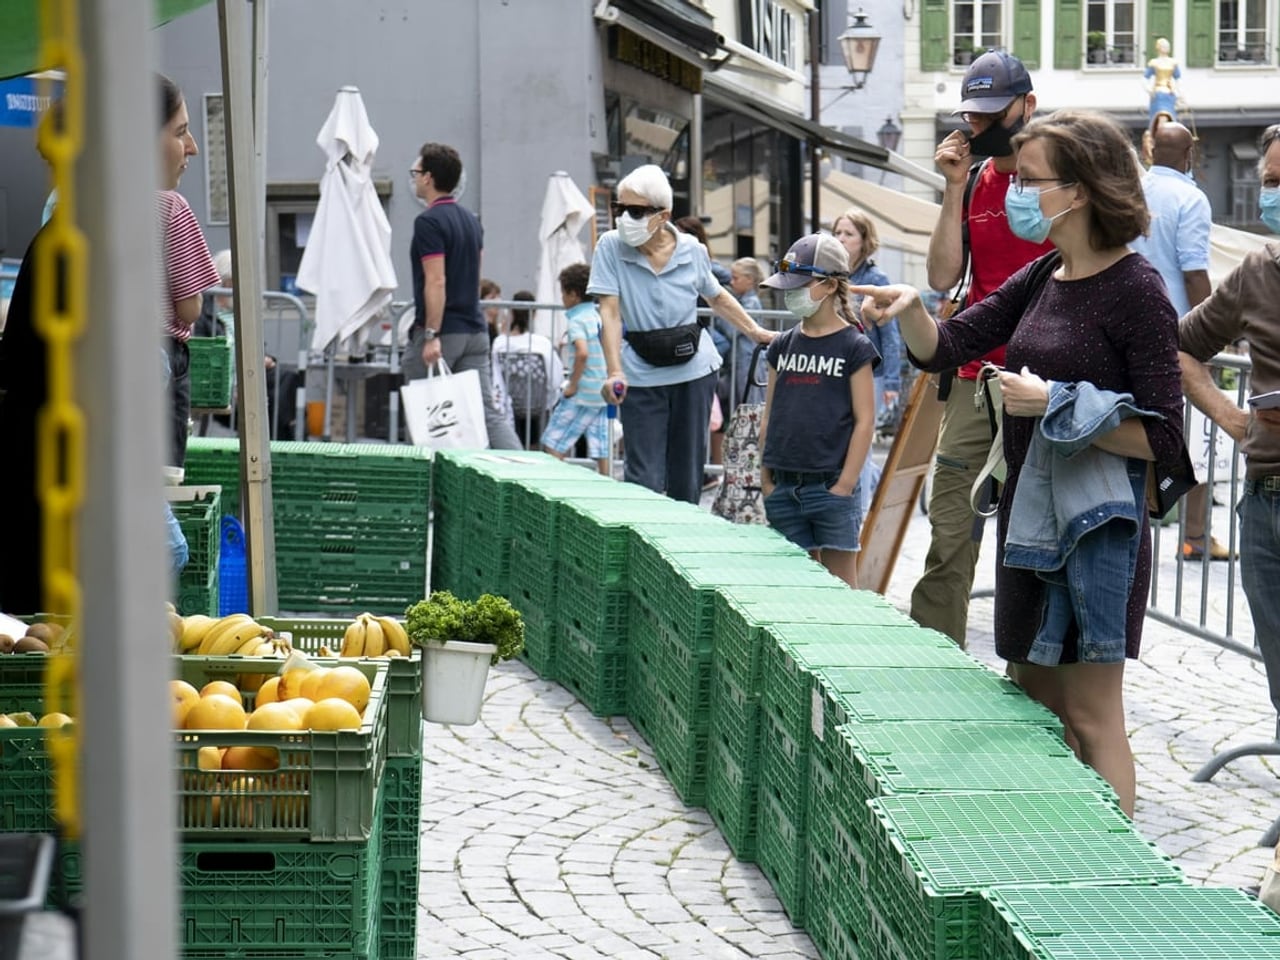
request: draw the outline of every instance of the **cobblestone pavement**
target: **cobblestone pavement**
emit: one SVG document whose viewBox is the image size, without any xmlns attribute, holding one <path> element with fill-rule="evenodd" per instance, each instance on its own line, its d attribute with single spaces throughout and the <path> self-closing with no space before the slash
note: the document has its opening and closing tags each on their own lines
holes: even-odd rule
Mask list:
<svg viewBox="0 0 1280 960">
<path fill-rule="evenodd" d="M 705 811 L 683 806 L 659 770 L 649 747 L 625 719 L 595 719 L 569 694 L 514 662 L 492 672 L 481 724 L 463 729 L 427 725 L 419 957 L 509 958 L 674 958 L 816 957 L 816 950 L 805 934 L 793 928 L 759 869 L 736 861 Z M 1239 759 L 1207 784 L 1193 784 L 1189 777 L 1217 749 L 1270 738 L 1275 725 L 1260 664 L 1148 619 L 1141 661 L 1130 664 L 1126 680 L 1127 709 L 1138 770 L 1137 828 L 1177 860 L 1191 881 L 1244 887 L 1259 882 L 1270 853 L 1254 844 L 1279 811 L 1274 760 Z M 904 610 L 928 546 L 928 519 L 915 515 L 888 596 Z M 971 610 L 970 651 L 995 669 L 1004 669 L 992 647 L 990 599 L 977 599 Z M 1228 564 L 1210 565 L 1210 611 L 1225 609 Z M 994 578 L 991 528 L 976 588 L 990 588 Z M 1248 642 L 1249 618 L 1241 600 L 1235 606 L 1237 632 Z M 1173 585 L 1175 563 L 1161 559 L 1161 582 Z M 1175 539 L 1166 529 L 1160 556 L 1170 556 Z M 1200 577 L 1199 565 L 1186 565 L 1188 580 Z"/>
</svg>

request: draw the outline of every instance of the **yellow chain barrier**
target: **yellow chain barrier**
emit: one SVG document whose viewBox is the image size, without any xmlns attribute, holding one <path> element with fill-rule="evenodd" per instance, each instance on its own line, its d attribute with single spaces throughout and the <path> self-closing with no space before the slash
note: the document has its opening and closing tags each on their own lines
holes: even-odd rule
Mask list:
<svg viewBox="0 0 1280 960">
<path fill-rule="evenodd" d="M 44 608 L 66 617 L 66 650 L 48 658 L 45 685 L 45 711 L 69 714 L 75 722 L 60 730 L 48 730 L 46 740 L 53 764 L 55 814 L 67 838 L 78 838 L 81 826 L 78 799 L 80 707 L 78 642 L 81 634 L 81 593 L 77 575 L 78 515 L 84 496 L 85 418 L 75 399 L 74 347 L 85 327 L 87 292 L 87 243 L 76 224 L 75 162 L 82 148 L 84 67 L 80 48 L 77 0 L 44 0 L 41 6 L 41 68 L 62 71 L 65 77 L 61 106 L 50 122 L 41 123 L 38 138 L 40 150 L 51 166 L 58 201 L 34 251 L 34 317 L 36 329 L 47 342 L 48 398 L 37 419 L 37 485 L 43 508 L 43 564 Z"/>
</svg>

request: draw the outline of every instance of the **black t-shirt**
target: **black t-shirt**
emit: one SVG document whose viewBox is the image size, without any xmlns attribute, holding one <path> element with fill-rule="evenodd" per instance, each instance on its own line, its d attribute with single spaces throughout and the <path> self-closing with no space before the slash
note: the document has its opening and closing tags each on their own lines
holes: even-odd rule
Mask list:
<svg viewBox="0 0 1280 960">
<path fill-rule="evenodd" d="M 477 217 L 450 198 L 443 198 L 435 202 L 416 217 L 410 251 L 415 312 L 414 327 L 421 327 L 425 324 L 424 274 L 423 259 L 441 256 L 445 258 L 446 299 L 441 332 L 445 334 L 483 332 L 487 326 L 479 308 L 480 264 L 484 233 Z"/>
<path fill-rule="evenodd" d="M 855 423 L 849 379 L 864 365 L 879 366 L 880 356 L 867 336 L 851 325 L 824 336 L 812 337 L 802 334 L 799 324 L 773 340 L 767 350 L 767 362 L 777 375 L 768 422 L 763 464 L 769 468 L 802 472 L 839 472 L 843 467 Z"/>
</svg>

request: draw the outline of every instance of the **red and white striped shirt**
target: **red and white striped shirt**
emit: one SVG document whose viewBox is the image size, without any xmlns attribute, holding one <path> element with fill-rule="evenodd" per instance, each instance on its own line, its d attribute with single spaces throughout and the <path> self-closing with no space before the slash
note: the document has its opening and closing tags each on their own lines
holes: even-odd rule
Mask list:
<svg viewBox="0 0 1280 960">
<path fill-rule="evenodd" d="M 157 228 L 160 238 L 159 301 L 166 334 L 184 342 L 192 336 L 192 327 L 179 320 L 175 308 L 176 303 L 220 284 L 221 279 L 216 269 L 199 225 L 185 197 L 175 191 L 158 191 L 156 195 Z"/>
</svg>

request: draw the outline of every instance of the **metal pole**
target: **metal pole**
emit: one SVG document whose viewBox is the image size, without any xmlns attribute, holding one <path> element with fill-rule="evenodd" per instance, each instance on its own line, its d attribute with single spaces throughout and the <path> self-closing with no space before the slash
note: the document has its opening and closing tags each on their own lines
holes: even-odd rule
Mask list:
<svg viewBox="0 0 1280 960">
<path fill-rule="evenodd" d="M 273 572 L 275 555 L 272 504 L 270 447 L 267 435 L 266 397 L 263 350 L 261 254 L 261 217 L 258 211 L 252 125 L 251 85 L 253 74 L 244 38 L 249 34 L 243 0 L 217 0 L 224 98 L 226 103 L 226 136 L 233 264 L 239 296 L 235 297 L 237 366 L 240 372 L 239 406 L 241 473 L 245 486 L 245 535 L 251 612 L 257 615 L 277 613 L 276 581 Z"/>
<path fill-rule="evenodd" d="M 704 102 L 701 94 L 694 94 L 692 98 L 691 122 L 689 128 L 689 170 L 688 185 L 690 213 L 697 214 L 704 210 L 703 146 L 703 112 Z M 553 346 L 556 341 L 553 336 Z"/>
<path fill-rule="evenodd" d="M 80 518 L 80 576 L 83 586 L 81 661 L 82 716 L 76 718 L 82 734 L 79 763 L 86 896 L 80 939 L 89 960 L 170 960 L 178 955 L 173 746 L 167 684 L 173 664 L 155 645 L 167 634 L 161 599 L 170 576 L 163 517 L 161 453 L 166 396 L 161 387 L 161 322 L 155 303 L 155 112 L 138 106 L 157 102 L 150 37 L 151 4 L 81 0 L 84 73 L 67 81 L 84 84 L 85 154 L 77 175 L 79 218 L 88 241 L 88 301 L 92 315 L 76 353 L 80 403 L 86 417 L 86 490 Z"/>
<path fill-rule="evenodd" d="M 810 111 L 812 120 L 816 124 L 820 123 L 821 110 L 820 95 L 820 32 L 819 11 L 811 10 L 808 14 L 810 69 Z M 810 180 L 811 232 L 816 233 L 820 228 L 820 193 L 821 189 L 820 150 L 818 141 L 815 137 L 809 139 Z"/>
<path fill-rule="evenodd" d="M 259 235 L 259 252 L 263 249 L 265 226 L 265 215 L 267 171 L 267 143 L 268 25 L 267 21 L 268 3 L 264 0 L 251 0 L 253 7 L 252 40 L 254 71 L 252 97 L 253 107 L 254 161 L 256 192 L 260 204 L 258 225 Z"/>
</svg>

